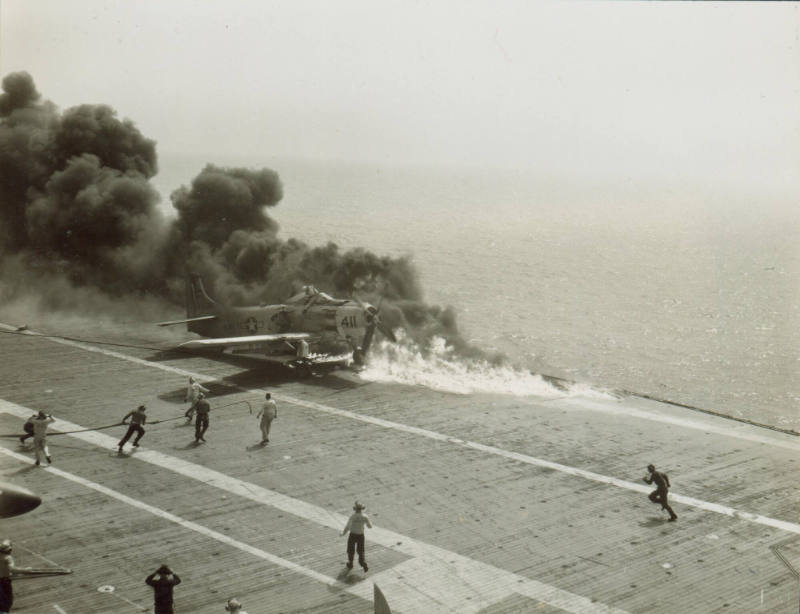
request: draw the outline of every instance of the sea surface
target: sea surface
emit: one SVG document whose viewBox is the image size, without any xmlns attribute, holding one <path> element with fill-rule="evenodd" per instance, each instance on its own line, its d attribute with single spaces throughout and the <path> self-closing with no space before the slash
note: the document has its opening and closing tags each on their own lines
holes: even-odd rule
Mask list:
<svg viewBox="0 0 800 614">
<path fill-rule="evenodd" d="M 161 154 L 155 184 L 170 211 L 169 193 L 181 185 L 188 185 L 205 164 L 276 169 L 284 183 L 284 199 L 268 212 L 280 223 L 282 238 L 296 237 L 314 246 L 332 241 L 344 249 L 360 246 L 384 256 L 410 255 L 419 273 L 427 303 L 454 306 L 463 335 L 481 348 L 503 352 L 518 369 L 498 374 L 486 365 L 447 365 L 427 363 L 393 351 L 393 360 L 403 359 L 406 371 L 395 368 L 394 379 L 434 386 L 449 377 L 453 391 L 503 391 L 524 395 L 518 384 L 532 372 L 567 378 L 599 391 L 624 390 L 800 431 L 800 260 L 800 206 L 769 195 L 725 195 L 710 186 L 660 187 L 643 183 L 536 176 L 532 173 L 475 169 L 396 168 L 330 162 Z M 385 352 L 375 359 L 389 361 Z"/>
</svg>

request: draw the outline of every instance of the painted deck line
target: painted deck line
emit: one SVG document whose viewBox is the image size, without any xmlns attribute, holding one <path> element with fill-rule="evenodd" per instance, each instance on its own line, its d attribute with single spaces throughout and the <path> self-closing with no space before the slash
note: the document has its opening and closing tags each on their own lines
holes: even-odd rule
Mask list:
<svg viewBox="0 0 800 614">
<path fill-rule="evenodd" d="M 10 331 L 26 335 L 40 337 L 59 344 L 70 346 L 105 355 L 117 358 L 142 365 L 160 369 L 164 371 L 175 373 L 187 377 L 192 376 L 196 379 L 200 378 L 204 381 L 209 381 L 214 379 L 206 376 L 201 376 L 185 370 L 141 359 L 104 348 L 97 347 L 85 342 L 79 342 L 48 335 L 29 330 L 21 331 L 17 331 L 17 327 L 12 326 L 4 323 L 0 323 L 0 328 Z"/>
<path fill-rule="evenodd" d="M 272 394 L 275 399 L 317 411 L 420 436 L 433 440 L 461 446 L 485 453 L 552 470 L 640 493 L 648 493 L 653 490 L 652 486 L 627 481 L 492 446 L 453 437 L 445 434 L 332 407 L 282 394 Z M 720 434 L 763 444 L 800 450 L 800 442 L 740 431 L 750 427 L 744 426 L 734 427 L 716 426 L 698 421 L 662 416 L 631 408 L 615 408 L 586 399 L 581 401 L 583 406 L 613 413 L 619 413 Z M 703 510 L 768 526 L 792 533 L 800 534 L 799 524 L 740 510 L 724 505 L 670 492 L 670 500 Z M 169 366 L 151 362 L 80 342 L 47 337 L 53 341 L 129 361 L 138 364 L 171 372 L 203 382 L 214 382 L 216 378 Z M 246 392 L 263 394 L 264 390 L 239 388 Z M 69 430 L 86 428 L 76 425 L 60 430 Z M 43 336 L 31 331 L 25 331 L 26 335 Z M 102 447 L 112 447 L 107 444 L 91 442 Z M 1 328 L 14 329 L 7 325 L 0 323 Z M 7 402 L 0 400 L 0 411 Z"/>
<path fill-rule="evenodd" d="M 574 614 L 628 614 L 624 611 L 526 577 L 518 575 L 386 529 L 374 528 L 369 533 L 369 540 L 386 548 L 401 552 L 414 559 L 372 575 L 379 579 L 394 611 L 414 613 L 424 611 L 433 614 L 456 612 L 463 614 L 473 614 L 516 593 L 525 595 Z M 146 462 L 244 498 L 269 506 L 339 532 L 348 520 L 346 516 L 175 457 L 151 450 L 138 450 L 136 460 Z M 212 538 L 269 561 L 333 586 L 342 587 L 336 580 L 218 533 L 212 530 L 50 465 L 43 469 Z M 97 432 L 82 432 L 68 435 L 103 448 L 116 448 L 117 439 Z M 0 411 L 26 419 L 34 410 L 0 399 Z M 372 587 L 362 583 L 342 589 L 369 601 L 373 599 Z M 58 419 L 53 426 L 53 430 L 76 430 L 82 426 Z M 2 453 L 28 463 L 33 462 L 30 457 L 0 447 Z M 388 586 L 398 587 L 396 591 L 388 591 Z"/>
<path fill-rule="evenodd" d="M 464 447 L 531 465 L 549 469 L 640 493 L 650 493 L 652 486 L 631 482 L 483 444 L 460 439 L 445 434 L 332 407 L 282 394 L 272 394 L 275 399 L 324 413 L 358 421 Z M 598 408 L 609 413 L 618 413 L 672 424 L 733 437 L 758 443 L 800 450 L 800 443 L 738 430 L 748 426 L 730 427 L 716 426 L 698 421 L 662 416 L 631 408 L 615 408 L 586 399 L 581 401 L 582 406 Z M 670 500 L 704 510 L 768 526 L 800 535 L 800 525 L 679 494 L 670 492 Z M 171 372 L 203 382 L 216 381 L 214 377 L 206 376 L 182 369 L 148 361 L 109 350 L 74 341 L 47 337 L 53 341 L 129 361 L 138 364 Z M 263 394 L 264 390 L 240 388 L 244 391 Z M 86 428 L 74 425 L 70 428 L 64 427 L 61 431 Z M 31 331 L 25 331 L 26 335 L 43 336 Z M 91 442 L 104 447 L 111 447 L 107 444 Z M 1 323 L 0 328 L 14 328 Z M 0 400 L 0 409 L 7 402 Z"/>
<path fill-rule="evenodd" d="M 649 493 L 654 490 L 654 485 L 639 484 L 595 473 L 553 462 L 495 448 L 472 442 L 464 442 L 465 446 L 511 459 L 599 482 L 642 493 Z M 706 501 L 684 495 L 674 494 L 670 490 L 669 499 L 671 503 L 678 502 L 695 508 L 728 516 L 767 526 L 800 535 L 800 524 L 773 518 L 740 510 L 724 505 Z"/>
<path fill-rule="evenodd" d="M 339 584 L 336 580 L 312 570 L 239 541 L 194 522 L 182 518 L 169 512 L 142 502 L 129 496 L 76 475 L 57 468 L 52 465 L 39 467 L 40 470 L 50 472 L 60 477 L 101 493 L 128 505 L 132 506 L 193 531 L 263 559 L 269 562 L 307 576 L 334 587 Z M 21 454 L 0 446 L 0 453 L 25 463 L 31 464 L 32 460 L 29 456 Z"/>
<path fill-rule="evenodd" d="M 682 427 L 733 437 L 751 442 L 780 447 L 800 452 L 800 442 L 797 438 L 787 434 L 771 436 L 749 431 L 749 429 L 756 428 L 742 423 L 738 426 L 728 426 L 673 416 L 655 414 L 647 411 L 611 403 L 602 403 L 592 399 L 571 397 L 567 399 L 563 398 L 556 401 L 550 405 L 557 406 L 562 406 L 568 409 L 586 409 L 599 411 L 605 413 L 649 420 Z"/>
<path fill-rule="evenodd" d="M 595 400 L 572 397 L 564 397 L 551 400 L 550 406 L 562 405 L 569 409 L 582 409 L 652 421 L 730 437 L 771 446 L 800 451 L 800 440 L 792 439 L 787 435 L 777 433 L 773 435 L 756 433 L 750 430 L 758 428 L 747 425 L 729 426 L 711 422 L 725 420 L 711 418 L 708 422 L 671 416 L 624 406 L 618 402 L 601 403 Z M 177 374 L 187 378 L 191 376 L 201 383 L 214 382 L 216 378 L 183 369 L 149 361 L 104 348 L 97 347 L 87 343 L 54 337 L 28 330 L 19 332 L 26 335 L 42 337 L 53 342 L 128 361 L 137 364 Z M 277 395 L 273 393 L 273 397 L 277 400 L 359 421 L 370 423 L 444 441 L 459 442 L 447 436 L 385 420 L 331 407 L 285 395 Z M 16 331 L 16 327 L 0 322 L 0 328 L 11 331 Z M 245 391 L 262 393 L 265 391 L 240 388 Z"/>
<path fill-rule="evenodd" d="M 527 464 L 557 471 L 574 476 L 640 493 L 649 493 L 655 488 L 651 485 L 635 483 L 585 470 L 475 442 L 464 440 L 424 429 L 387 421 L 382 419 L 363 415 L 285 396 L 275 397 L 283 401 L 311 408 L 323 412 L 344 417 L 353 417 L 364 422 L 421 436 L 438 441 L 452 444 Z M 670 500 L 694 507 L 699 509 L 749 521 L 800 535 L 800 524 L 790 522 L 739 510 L 725 505 L 709 502 L 685 495 L 675 494 L 670 490 Z"/>
<path fill-rule="evenodd" d="M 640 484 L 527 455 L 475 442 L 460 439 L 436 432 L 348 412 L 306 401 L 297 400 L 298 403 L 332 415 L 351 414 L 364 422 L 410 433 L 530 465 L 552 470 L 577 477 L 643 494 L 647 494 L 653 490 L 653 485 Z M 678 494 L 670 491 L 670 500 L 702 510 L 770 527 L 800 535 L 800 524 L 773 518 L 685 495 Z M 138 451 L 137 458 L 164 467 L 226 490 L 231 489 L 230 478 L 226 475 L 204 468 L 202 478 L 196 476 L 197 465 L 153 451 Z M 95 445 L 105 448 L 116 448 L 117 439 L 92 431 L 70 435 Z M 32 413 L 31 409 L 0 399 L 0 409 L 25 420 Z M 260 501 L 294 514 L 297 500 L 287 498 L 290 502 L 279 502 L 260 499 Z M 58 419 L 53 426 L 53 430 L 71 431 L 87 428 Z M 318 513 L 315 522 L 334 528 L 345 525 L 346 517 L 337 514 L 335 523 L 326 523 Z M 250 498 L 249 494 L 254 486 L 242 482 L 245 486 L 235 493 Z M 312 519 L 313 512 L 308 508 L 305 518 Z M 272 395 L 285 401 L 290 397 Z"/>
</svg>

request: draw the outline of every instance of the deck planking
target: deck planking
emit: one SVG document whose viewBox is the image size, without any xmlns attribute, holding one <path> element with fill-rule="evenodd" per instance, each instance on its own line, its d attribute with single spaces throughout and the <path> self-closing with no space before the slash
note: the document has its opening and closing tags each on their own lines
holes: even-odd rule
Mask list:
<svg viewBox="0 0 800 614">
<path fill-rule="evenodd" d="M 569 399 L 548 400 L 490 395 L 463 396 L 395 385 L 366 384 L 350 377 L 294 382 L 241 360 L 221 361 L 180 355 L 166 359 L 150 349 L 110 348 L 141 360 L 159 360 L 150 366 L 33 336 L 0 335 L 0 350 L 4 357 L 0 398 L 86 426 L 109 424 L 143 402 L 151 419 L 175 417 L 183 408 L 184 375 L 158 366 L 199 374 L 213 381 L 212 408 L 237 403 L 213 412 L 206 445 L 193 446 L 193 430 L 180 420 L 149 426 L 142 449 L 156 450 L 345 516 L 355 497 L 365 501 L 374 524 L 468 558 L 628 612 L 795 612 L 798 583 L 769 547 L 794 542 L 794 536 L 780 530 L 677 504 L 680 521 L 671 524 L 644 495 L 407 432 L 320 411 L 289 400 L 296 399 L 540 458 L 631 481 L 640 480 L 649 461 L 669 471 L 675 492 L 791 522 L 799 521 L 791 437 L 736 424 L 742 433 L 759 433 L 787 447 L 587 409 Z M 349 582 L 334 583 L 344 561 L 344 539 L 328 527 L 217 490 L 196 481 L 65 435 L 49 439 L 56 466 L 330 577 L 333 587 L 277 566 L 25 464 L 0 456 L 4 477 L 43 494 L 44 505 L 28 515 L 3 521 L 3 530 L 21 546 L 75 570 L 71 576 L 22 580 L 15 583 L 19 612 L 50 612 L 57 603 L 66 613 L 134 612 L 133 602 L 148 608 L 152 598 L 142 579 L 165 559 L 185 580 L 176 590 L 176 612 L 218 612 L 231 594 L 240 597 L 249 612 L 370 612 L 370 601 L 348 592 Z M 256 389 L 273 391 L 280 406 L 269 446 L 259 447 L 256 419 L 240 401 L 260 402 Z M 367 583 L 383 571 L 401 566 L 409 558 L 372 542 L 367 532 L 370 574 L 351 573 L 353 582 Z M 628 397 L 604 402 L 735 428 L 724 420 L 643 399 Z M 481 608 L 481 612 L 561 611 L 523 595 L 509 595 Z M 1 432 L 20 430 L 21 419 L 0 413 Z M 17 563 L 39 565 L 34 556 L 19 550 Z M 115 594 L 98 593 L 97 586 L 115 585 Z M 19 452 L 15 441 L 4 439 L 0 445 Z M 102 432 L 120 438 L 124 428 Z M 392 605 L 392 591 L 381 586 Z"/>
</svg>

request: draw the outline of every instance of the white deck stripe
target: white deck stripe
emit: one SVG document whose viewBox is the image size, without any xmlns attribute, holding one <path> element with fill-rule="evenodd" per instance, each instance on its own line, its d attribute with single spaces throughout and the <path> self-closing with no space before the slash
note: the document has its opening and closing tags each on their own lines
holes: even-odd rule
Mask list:
<svg viewBox="0 0 800 614">
<path fill-rule="evenodd" d="M 558 399 L 550 406 L 558 406 L 567 409 L 590 409 L 614 415 L 618 415 L 659 422 L 672 425 L 736 438 L 757 443 L 780 447 L 800 452 L 800 439 L 795 436 L 777 432 L 773 435 L 764 434 L 767 430 L 740 422 L 735 427 L 728 419 L 711 417 L 706 421 L 654 413 L 639 409 L 618 404 L 604 403 L 589 399 L 572 397 L 567 399 Z"/>
<path fill-rule="evenodd" d="M 310 569 L 306 568 L 224 535 L 197 523 L 185 519 L 159 508 L 150 505 L 99 484 L 50 465 L 39 469 L 44 470 L 98 492 L 131 506 L 142 510 L 196 532 L 263 559 L 332 586 L 337 584 L 336 580 Z M 26 463 L 33 462 L 30 457 L 12 451 L 0 446 L 0 453 Z"/>
<path fill-rule="evenodd" d="M 374 528 L 369 533 L 370 541 L 392 550 L 400 552 L 413 559 L 379 573 L 382 586 L 392 585 L 398 588 L 396 593 L 384 588 L 393 610 L 400 612 L 441 614 L 452 612 L 463 614 L 474 613 L 516 593 L 525 595 L 575 614 L 628 614 L 621 610 L 525 577 L 495 567 L 386 529 Z M 152 450 L 139 450 L 135 458 L 219 489 L 286 512 L 338 532 L 348 520 L 345 516 L 190 462 Z M 204 527 L 80 477 L 49 466 L 47 470 L 134 506 L 277 564 L 332 585 L 340 585 L 334 580 Z M 95 431 L 69 434 L 69 436 L 104 448 L 116 448 L 117 439 Z M 0 399 L 0 410 L 24 420 L 34 410 Z M 361 583 L 345 590 L 372 601 L 371 588 Z M 52 430 L 70 431 L 84 428 L 79 425 L 57 419 Z M 30 458 L 0 447 L 0 452 L 31 463 Z M 427 592 L 419 592 L 419 580 L 426 576 Z"/>
<path fill-rule="evenodd" d="M 474 442 L 462 440 L 445 434 L 332 407 L 282 394 L 272 394 L 276 399 L 325 413 L 465 447 L 532 465 L 550 469 L 586 479 L 642 493 L 649 493 L 653 488 L 534 457 Z M 800 442 L 782 439 L 777 432 L 775 438 L 746 431 L 747 425 L 732 427 L 718 426 L 698 421 L 665 416 L 631 408 L 613 407 L 609 405 L 602 405 L 588 399 L 579 401 L 582 406 L 607 412 L 621 414 L 719 434 L 764 444 L 800 450 Z M 671 500 L 700 509 L 776 528 L 793 533 L 800 533 L 800 525 L 749 512 L 683 495 L 670 493 Z M 46 337 L 52 341 L 111 356 L 145 366 L 160 369 L 196 379 L 201 382 L 214 381 L 218 378 L 206 376 L 182 369 L 151 362 L 102 348 L 98 348 L 82 342 Z M 0 327 L 15 331 L 13 327 L 0 323 Z M 26 334 L 37 336 L 42 335 L 26 330 Z M 246 391 L 264 393 L 260 390 L 241 389 Z"/>
<path fill-rule="evenodd" d="M 595 400 L 566 397 L 552 400 L 551 406 L 559 405 L 569 409 L 583 409 L 663 423 L 690 429 L 713 433 L 756 443 L 800 451 L 800 439 L 781 433 L 767 434 L 756 432 L 758 427 L 741 423 L 734 426 L 725 424 L 726 419 L 709 417 L 707 421 L 676 417 L 624 406 L 617 402 L 602 403 Z M 149 361 L 104 348 L 97 347 L 85 342 L 81 342 L 44 335 L 33 331 L 19 331 L 23 334 L 45 338 L 53 342 L 108 356 L 187 377 L 192 377 L 201 382 L 214 381 L 218 379 L 183 369 Z M 285 395 L 273 395 L 274 398 L 308 408 L 335 414 L 344 417 L 378 425 L 445 441 L 458 441 L 446 435 L 436 434 L 432 437 L 432 432 L 331 407 L 298 399 Z M 17 328 L 0 322 L 0 327 L 13 332 Z"/>
<path fill-rule="evenodd" d="M 653 490 L 652 486 L 635 483 L 515 452 L 471 441 L 463 440 L 429 430 L 396 423 L 373 417 L 363 415 L 281 395 L 282 400 L 331 414 L 356 419 L 373 424 L 476 450 L 531 465 L 549 469 L 601 483 L 641 493 L 648 493 Z M 670 499 L 696 508 L 746 520 L 790 532 L 800 534 L 800 525 L 798 524 L 738 510 L 734 508 L 670 492 Z"/>
</svg>

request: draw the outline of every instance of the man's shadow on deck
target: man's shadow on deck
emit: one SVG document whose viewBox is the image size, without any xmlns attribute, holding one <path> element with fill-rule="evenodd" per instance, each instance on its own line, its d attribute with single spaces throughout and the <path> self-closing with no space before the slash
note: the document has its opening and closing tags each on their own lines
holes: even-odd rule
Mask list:
<svg viewBox="0 0 800 614">
<path fill-rule="evenodd" d="M 638 525 L 643 528 L 653 528 L 660 527 L 668 523 L 668 518 L 664 517 L 659 517 L 651 516 L 644 520 L 639 522 Z"/>
<path fill-rule="evenodd" d="M 192 441 L 183 446 L 173 446 L 174 450 L 184 451 L 186 450 L 195 449 L 205 445 L 205 442 Z"/>
<path fill-rule="evenodd" d="M 352 570 L 345 567 L 336 577 L 337 581 L 347 585 L 355 585 L 367 579 L 367 575 Z M 339 592 L 341 588 L 334 586 L 328 588 L 334 592 Z"/>
<path fill-rule="evenodd" d="M 3 475 L 7 477 L 23 475 L 34 471 L 38 469 L 37 465 L 31 464 L 26 464 L 25 466 L 17 470 L 7 474 Z"/>
</svg>

